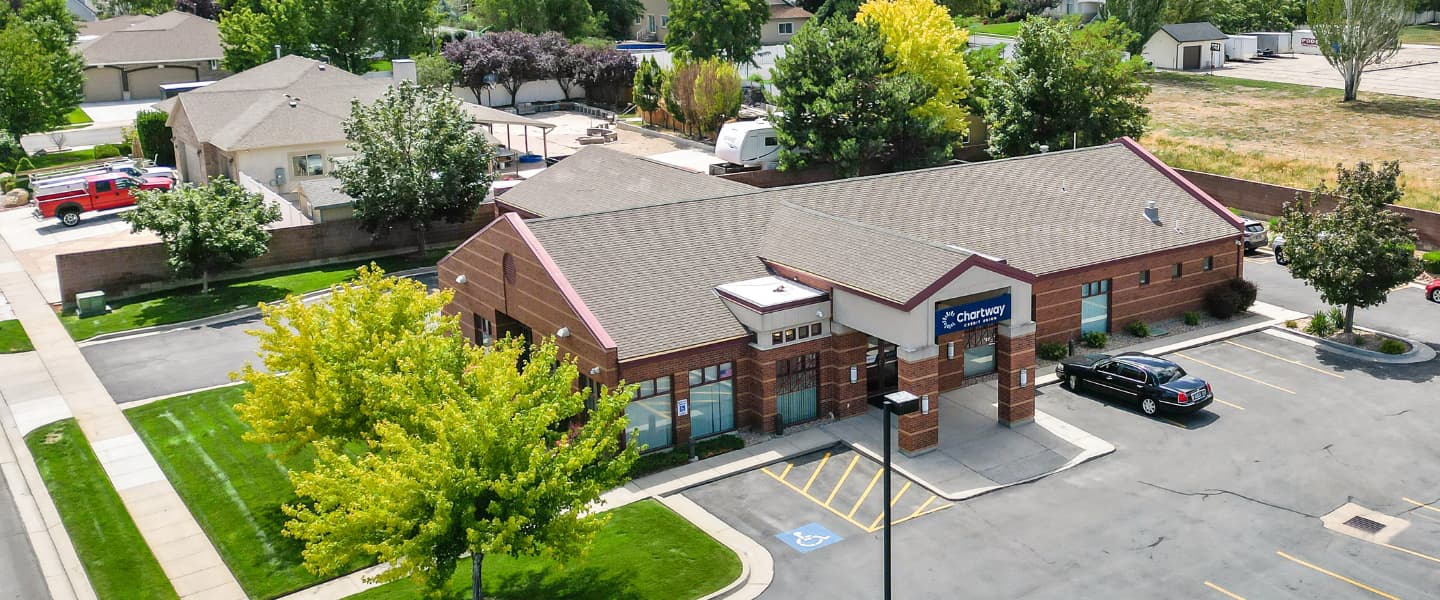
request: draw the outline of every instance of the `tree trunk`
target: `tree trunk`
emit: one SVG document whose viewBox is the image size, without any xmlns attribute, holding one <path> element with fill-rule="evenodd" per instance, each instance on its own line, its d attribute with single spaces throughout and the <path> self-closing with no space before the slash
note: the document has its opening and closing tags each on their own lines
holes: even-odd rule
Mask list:
<svg viewBox="0 0 1440 600">
<path fill-rule="evenodd" d="M 1346 307 L 1345 314 L 1344 333 L 1348 336 L 1353 336 L 1354 331 L 1353 330 L 1354 312 L 1355 308 L 1353 304 L 1347 304 Z"/>
<path fill-rule="evenodd" d="M 208 277 L 209 273 L 208 270 L 202 270 L 202 294 L 208 293 Z"/>
<path fill-rule="evenodd" d="M 427 227 L 423 225 L 415 228 L 417 235 L 418 253 L 423 257 L 427 250 L 427 238 L 426 240 Z"/>
<path fill-rule="evenodd" d="M 472 552 L 472 600 L 483 600 L 482 569 L 483 553 L 477 552 Z"/>
</svg>

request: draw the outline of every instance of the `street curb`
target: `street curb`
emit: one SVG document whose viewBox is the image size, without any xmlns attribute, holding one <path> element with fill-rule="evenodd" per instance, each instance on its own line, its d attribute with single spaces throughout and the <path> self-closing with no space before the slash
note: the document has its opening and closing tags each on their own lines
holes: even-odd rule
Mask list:
<svg viewBox="0 0 1440 600">
<path fill-rule="evenodd" d="M 656 498 L 659 502 L 735 553 L 742 566 L 740 575 L 724 588 L 702 597 L 698 600 L 748 600 L 759 597 L 770 585 L 774 577 L 774 565 L 772 555 L 756 541 L 735 529 L 687 498 L 678 495 Z"/>
<path fill-rule="evenodd" d="M 1272 327 L 1264 333 L 1280 339 L 1313 347 L 1328 352 L 1346 357 L 1378 364 L 1415 364 L 1429 361 L 1435 358 L 1437 352 L 1427 345 L 1418 341 L 1370 329 L 1355 328 L 1378 335 L 1382 335 L 1405 341 L 1411 345 L 1411 351 L 1398 355 L 1392 355 L 1356 348 L 1329 340 L 1324 339 L 1302 332 L 1280 327 Z"/>
<path fill-rule="evenodd" d="M 117 341 L 150 336 L 177 330 L 197 328 L 230 323 L 251 318 L 261 314 L 261 309 L 257 306 L 183 322 L 159 325 L 98 335 L 76 343 L 82 348 Z M 436 267 L 422 267 L 386 274 L 397 277 L 408 277 L 438 272 Z M 317 290 L 298 295 L 300 299 L 305 302 L 328 295 L 332 290 L 328 288 Z M 287 301 L 283 299 L 262 304 L 266 306 L 274 306 Z"/>
<path fill-rule="evenodd" d="M 1262 322 L 1230 329 L 1205 336 L 1199 337 L 1169 345 L 1150 349 L 1145 351 L 1146 354 L 1155 355 L 1163 355 L 1190 349 L 1196 347 L 1261 331 L 1269 330 L 1283 321 L 1278 319 L 1271 319 Z M 1059 377 L 1052 372 L 1034 379 L 1037 388 L 1059 383 Z"/>
</svg>

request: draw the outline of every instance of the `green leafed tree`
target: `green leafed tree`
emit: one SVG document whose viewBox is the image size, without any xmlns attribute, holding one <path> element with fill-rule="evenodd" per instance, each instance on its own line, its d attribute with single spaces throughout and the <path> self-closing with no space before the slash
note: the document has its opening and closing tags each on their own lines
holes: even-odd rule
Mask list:
<svg viewBox="0 0 1440 600">
<path fill-rule="evenodd" d="M 662 89 L 664 82 L 664 71 L 655 61 L 652 57 L 646 57 L 640 63 L 635 75 L 632 87 L 633 101 L 641 111 L 651 112 L 657 110 L 661 103 Z"/>
<path fill-rule="evenodd" d="M 629 38 L 634 24 L 644 12 L 643 4 L 638 0 L 589 0 L 589 4 L 600 27 L 601 31 L 607 38 L 616 40 Z"/>
<path fill-rule="evenodd" d="M 1352 101 L 1356 99 L 1361 78 L 1365 69 L 1383 62 L 1394 56 L 1399 49 L 1399 33 L 1414 14 L 1409 0 L 1310 0 L 1307 9 L 1310 24 L 1322 53 L 1326 59 L 1340 74 L 1344 80 L 1344 101 Z"/>
<path fill-rule="evenodd" d="M 1124 26 L 1137 35 L 1131 38 L 1126 49 L 1135 54 L 1139 54 L 1145 44 L 1155 32 L 1160 29 L 1167 6 L 1175 4 L 1175 0 L 1107 0 L 1101 8 L 1100 18 L 1113 18 L 1119 20 Z"/>
<path fill-rule="evenodd" d="M 1000 0 L 944 0 L 938 3 L 945 7 L 952 15 L 959 16 L 987 17 L 995 13 L 1000 8 Z"/>
<path fill-rule="evenodd" d="M 486 556 L 542 555 L 563 560 L 582 554 L 607 517 L 588 511 L 603 492 L 625 481 L 639 448 L 621 448 L 631 389 L 602 389 L 587 410 L 588 390 L 573 391 L 578 374 L 574 359 L 564 359 L 551 341 L 526 348 L 520 339 L 507 338 L 484 350 L 463 339 L 456 316 L 438 316 L 434 309 L 449 303 L 452 292 L 426 293 L 421 284 L 387 281 L 378 270 L 364 269 L 356 282 L 339 290 L 331 301 L 308 306 L 296 300 L 265 311 L 269 331 L 260 333 L 266 364 L 299 369 L 272 376 L 248 369 L 245 376 L 256 384 L 236 410 L 257 432 L 251 439 L 311 443 L 318 453 L 312 471 L 290 473 L 300 502 L 285 506 L 287 535 L 303 541 L 305 565 L 318 574 L 330 574 L 359 560 L 377 559 L 394 567 L 377 577 L 381 582 L 409 578 L 434 595 L 447 583 L 462 556 L 472 555 L 472 598 L 482 597 L 481 574 Z M 346 393 L 337 406 L 298 392 L 310 388 L 323 394 Z M 354 456 L 343 449 L 352 442 L 365 441 L 367 451 Z M 316 343 L 338 353 L 316 352 Z"/>
<path fill-rule="evenodd" d="M 335 172 L 343 192 L 355 198 L 354 213 L 361 226 L 373 233 L 383 233 L 401 225 L 416 232 L 419 252 L 425 252 L 427 230 L 437 221 L 457 223 L 471 219 L 489 190 L 492 150 L 473 126 L 457 98 L 444 89 L 401 82 L 372 104 L 352 103 L 351 115 L 344 124 L 349 146 L 357 155 L 338 164 Z"/>
<path fill-rule="evenodd" d="M 1414 254 L 1417 238 L 1406 217 L 1387 208 L 1403 197 L 1403 189 L 1398 182 L 1400 171 L 1398 162 L 1384 162 L 1378 168 L 1361 161 L 1352 169 L 1337 165 L 1338 183 L 1332 187 L 1323 183 L 1308 197 L 1300 197 L 1285 205 L 1281 223 L 1285 238 L 1285 252 L 1292 275 L 1318 290 L 1324 303 L 1345 307 L 1344 333 L 1353 334 L 1354 309 L 1377 306 L 1387 301 L 1390 290 L 1412 280 L 1420 274 L 1423 267 Z M 1314 200 L 1326 196 L 1335 197 L 1337 204 L 1333 211 L 1319 213 Z"/>
<path fill-rule="evenodd" d="M 440 87 L 447 90 L 455 81 L 455 67 L 440 54 L 421 54 L 413 57 L 415 61 L 417 73 L 417 83 L 422 86 Z"/>
<path fill-rule="evenodd" d="M 159 237 L 166 251 L 168 263 L 179 275 L 201 277 L 202 293 L 208 292 L 209 279 L 213 274 L 264 254 L 271 236 L 265 226 L 280 219 L 280 207 L 267 203 L 260 194 L 250 192 L 229 179 L 218 176 L 205 185 L 180 184 L 170 190 L 147 190 L 140 193 L 135 210 L 122 214 L 120 218 L 130 224 L 133 232 L 150 231 Z"/>
<path fill-rule="evenodd" d="M 74 37 L 74 25 L 68 21 L 57 22 L 45 12 L 31 13 L 23 6 L 20 14 L 13 13 L 7 4 L 0 12 L 0 84 L 0 132 L 8 131 L 16 140 L 26 134 L 50 130 L 66 123 L 65 115 L 80 104 L 83 97 L 83 59 L 71 47 Z"/>
<path fill-rule="evenodd" d="M 1124 58 L 1124 50 L 1136 35 L 1114 19 L 1097 20 L 1078 30 L 1074 21 L 1030 17 L 1022 24 L 1016 42 L 1016 59 L 1005 64 L 997 77 L 988 100 L 986 119 L 990 133 L 990 153 L 996 157 L 1017 156 L 1039 152 L 1044 145 L 1053 150 L 1104 144 L 1122 136 L 1139 137 L 1144 131 L 1150 115 L 1144 103 L 1150 89 L 1139 77 L 1149 69 L 1138 55 Z"/>
<path fill-rule="evenodd" d="M 223 13 L 218 25 L 224 52 L 223 64 L 228 71 L 240 72 L 274 59 L 276 54 L 274 46 L 279 44 L 281 54 L 294 54 L 304 56 L 315 56 L 317 52 L 312 45 L 313 33 L 303 0 L 259 0 L 260 7 L 257 11 L 242 5 Z"/>
<path fill-rule="evenodd" d="M 707 136 L 718 131 L 721 124 L 738 114 L 741 101 L 741 81 L 736 66 L 732 63 L 715 58 L 698 61 L 692 96 L 693 106 L 690 111 L 689 118 L 701 135 Z"/>
<path fill-rule="evenodd" d="M 274 58 L 274 45 L 280 44 L 282 54 L 293 54 L 315 58 L 326 56 L 334 63 L 351 72 L 364 72 L 371 54 L 378 52 L 391 56 L 400 56 L 423 50 L 428 44 L 428 30 L 438 22 L 438 12 L 427 3 L 404 0 L 357 0 L 342 2 L 327 0 L 259 0 L 255 3 L 236 3 L 222 15 L 219 23 L 226 67 L 230 71 L 244 70 Z"/>
<path fill-rule="evenodd" d="M 769 6 L 766 0 L 675 0 L 670 3 L 670 16 L 665 42 L 667 48 L 678 57 L 687 60 L 697 60 L 709 58 L 723 58 L 735 63 L 748 63 L 760 48 L 761 29 L 769 19 Z"/>
</svg>

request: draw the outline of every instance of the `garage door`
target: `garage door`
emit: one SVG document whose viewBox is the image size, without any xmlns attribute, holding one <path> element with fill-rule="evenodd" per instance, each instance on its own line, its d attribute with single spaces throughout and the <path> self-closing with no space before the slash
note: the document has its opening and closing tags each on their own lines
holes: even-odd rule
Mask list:
<svg viewBox="0 0 1440 600">
<path fill-rule="evenodd" d="M 122 93 L 121 72 L 117 69 L 107 68 L 94 68 L 85 70 L 84 97 L 86 102 L 96 102 L 117 101 L 122 99 Z"/>
<path fill-rule="evenodd" d="M 1183 49 L 1184 54 L 1183 59 L 1183 65 L 1182 69 L 1186 70 L 1199 69 L 1201 57 L 1201 46 L 1188 46 Z"/>
<path fill-rule="evenodd" d="M 170 67 L 172 68 L 158 69 L 154 68 L 129 72 L 130 99 L 157 99 L 163 96 L 160 85 L 168 83 L 192 82 L 197 80 L 197 75 L 193 69 Z"/>
</svg>

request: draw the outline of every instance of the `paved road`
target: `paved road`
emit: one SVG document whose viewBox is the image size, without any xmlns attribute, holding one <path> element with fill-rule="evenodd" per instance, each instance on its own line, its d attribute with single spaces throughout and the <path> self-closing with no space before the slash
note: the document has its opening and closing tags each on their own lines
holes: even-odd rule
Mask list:
<svg viewBox="0 0 1440 600">
<path fill-rule="evenodd" d="M 1115 444 L 1117 453 L 1058 475 L 975 498 L 894 527 L 895 597 L 911 599 L 1088 599 L 1215 598 L 1242 598 L 1257 599 L 1378 598 L 1338 577 L 1344 577 L 1400 598 L 1434 598 L 1440 583 L 1440 475 L 1440 439 L 1432 434 L 1440 409 L 1433 396 L 1440 362 L 1406 366 L 1378 366 L 1339 357 L 1259 332 L 1171 356 L 1189 371 L 1211 382 L 1220 400 L 1196 415 L 1171 420 L 1146 418 L 1128 405 L 1051 386 L 1040 389 L 1037 408 Z M 838 500 L 839 515 L 801 497 L 792 489 L 753 472 L 688 490 L 683 494 L 768 548 L 775 560 L 776 580 L 762 598 L 879 598 L 881 539 L 843 519 L 852 505 Z M 1319 518 L 1350 502 L 1409 522 L 1385 547 L 1324 529 Z M 814 522 L 845 539 L 804 553 L 774 536 Z"/>
<path fill-rule="evenodd" d="M 123 142 L 123 135 L 120 127 L 98 127 L 66 131 L 62 133 L 64 145 L 68 147 L 89 146 Z M 55 145 L 53 140 L 47 134 L 32 134 L 22 137 L 21 142 L 26 151 L 31 153 L 43 149 L 53 149 Z"/>
<path fill-rule="evenodd" d="M 51 598 L 43 575 L 4 477 L 0 475 L 0 600 L 26 600 Z"/>
<path fill-rule="evenodd" d="M 1387 303 L 1371 309 L 1357 310 L 1356 321 L 1358 325 L 1392 333 L 1430 343 L 1440 343 L 1440 305 L 1426 300 L 1422 289 L 1408 287 L 1392 292 Z M 1247 258 L 1244 275 L 1259 286 L 1259 299 L 1264 302 L 1306 313 L 1313 313 L 1327 308 L 1320 299 L 1318 292 L 1303 282 L 1292 277 L 1287 269 L 1278 265 L 1267 255 L 1256 254 Z"/>
<path fill-rule="evenodd" d="M 117 403 L 124 403 L 229 383 L 229 374 L 240 370 L 246 361 L 259 365 L 258 340 L 244 332 L 259 326 L 259 316 L 224 323 L 187 328 L 81 346 L 82 353 Z M 416 277 L 433 288 L 437 284 L 435 274 Z"/>
</svg>

